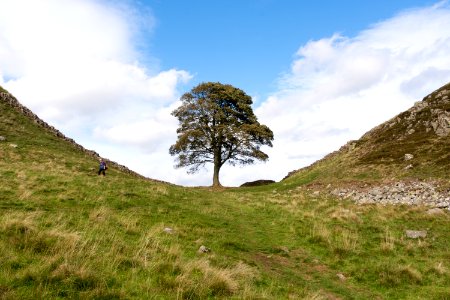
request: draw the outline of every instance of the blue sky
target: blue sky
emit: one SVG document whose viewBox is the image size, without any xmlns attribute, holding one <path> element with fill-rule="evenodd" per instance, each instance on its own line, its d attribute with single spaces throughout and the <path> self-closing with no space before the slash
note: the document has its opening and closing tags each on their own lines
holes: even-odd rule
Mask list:
<svg viewBox="0 0 450 300">
<path fill-rule="evenodd" d="M 233 0 L 227 1 L 113 0 L 0 0 L 0 84 L 43 119 L 82 145 L 149 177 L 189 186 L 210 185 L 213 179 L 210 166 L 194 175 L 187 174 L 185 169 L 173 169 L 174 159 L 167 151 L 176 140 L 177 121 L 170 113 L 179 106 L 180 96 L 202 81 L 217 81 L 241 88 L 253 97 L 255 113 L 261 123 L 270 127 L 275 135 L 273 148 L 265 148 L 270 161 L 243 168 L 224 166 L 221 171 L 221 184 L 232 186 L 259 179 L 281 180 L 288 172 L 308 165 L 410 107 L 429 93 L 450 81 L 450 6 L 448 1 L 311 1 Z"/>
<path fill-rule="evenodd" d="M 149 52 L 158 59 L 162 69 L 174 68 L 188 70 L 195 75 L 191 85 L 204 81 L 218 81 L 235 85 L 252 95 L 264 96 L 277 90 L 277 77 L 289 69 L 293 56 L 300 46 L 306 42 L 339 33 L 352 37 L 373 24 L 391 17 L 403 10 L 427 6 L 437 1 L 416 1 L 412 0 L 380 1 L 299 1 L 291 0 L 277 1 L 273 0 L 189 1 L 157 1 L 142 1 L 142 5 L 151 9 L 156 20 L 153 33 L 150 37 Z"/>
</svg>

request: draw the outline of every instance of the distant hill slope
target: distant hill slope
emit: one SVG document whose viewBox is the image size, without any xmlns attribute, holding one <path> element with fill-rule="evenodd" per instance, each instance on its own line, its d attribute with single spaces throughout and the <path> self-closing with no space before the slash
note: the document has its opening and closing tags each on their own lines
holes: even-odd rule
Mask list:
<svg viewBox="0 0 450 300">
<path fill-rule="evenodd" d="M 318 181 L 327 182 L 364 180 L 365 181 L 393 181 L 403 179 L 432 179 L 448 181 L 450 174 L 450 83 L 427 96 L 421 101 L 416 103 L 413 107 L 369 131 L 358 140 L 349 142 L 339 150 L 330 154 L 308 167 L 291 172 L 284 180 L 290 180 L 294 178 L 304 177 L 305 181 Z"/>
<path fill-rule="evenodd" d="M 55 145 L 53 144 L 61 145 L 61 154 L 69 150 L 79 152 L 78 154 L 92 161 L 92 166 L 96 168 L 100 155 L 92 150 L 88 150 L 78 144 L 72 139 L 67 137 L 58 130 L 41 119 L 29 109 L 21 104 L 17 99 L 0 86 L 0 136 L 4 137 L 6 144 L 15 145 L 20 148 L 24 147 L 28 149 L 32 152 L 36 152 L 43 145 Z M 109 167 L 127 174 L 149 180 L 166 183 L 162 181 L 147 178 L 111 160 L 105 159 Z M 39 139 L 45 139 L 46 142 L 39 143 Z M 60 158 L 64 161 L 66 159 Z"/>
</svg>

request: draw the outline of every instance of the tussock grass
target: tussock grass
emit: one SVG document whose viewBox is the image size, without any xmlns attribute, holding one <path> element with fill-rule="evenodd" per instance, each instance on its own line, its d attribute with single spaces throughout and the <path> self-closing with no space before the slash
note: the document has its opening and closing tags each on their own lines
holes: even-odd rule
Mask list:
<svg viewBox="0 0 450 300">
<path fill-rule="evenodd" d="M 389 252 L 395 250 L 395 238 L 392 233 L 392 232 L 389 231 L 389 228 L 386 228 L 385 231 L 384 239 L 382 239 L 381 244 L 380 246 L 382 251 L 387 252 Z"/>
<path fill-rule="evenodd" d="M 310 236 L 312 241 L 320 243 L 327 245 L 331 243 L 332 233 L 325 224 L 321 223 L 314 223 L 312 229 L 311 227 L 311 231 Z"/>
<path fill-rule="evenodd" d="M 405 284 L 410 285 L 416 285 L 422 283 L 423 277 L 420 271 L 409 265 L 384 264 L 380 266 L 379 275 L 379 282 L 383 285 L 387 287 L 395 287 L 400 286 Z"/>
<path fill-rule="evenodd" d="M 335 207 L 331 208 L 329 213 L 331 218 L 338 221 L 343 222 L 349 221 L 350 222 L 358 222 L 358 223 L 362 222 L 361 219 L 353 210 L 341 207 Z"/>
<path fill-rule="evenodd" d="M 446 275 L 448 274 L 448 270 L 445 265 L 441 262 L 437 262 L 439 263 L 435 263 L 430 269 L 430 271 L 435 273 L 439 275 Z"/>
<path fill-rule="evenodd" d="M 210 296 L 231 296 L 241 288 L 240 282 L 244 281 L 247 285 L 251 284 L 254 277 L 254 271 L 248 266 L 240 262 L 232 268 L 222 268 L 212 267 L 208 260 L 203 259 L 199 259 L 188 263 L 183 266 L 181 274 L 177 278 L 177 294 L 187 299 L 206 298 Z"/>
<path fill-rule="evenodd" d="M 311 229 L 310 240 L 317 243 L 324 245 L 337 254 L 345 254 L 357 250 L 359 243 L 359 237 L 357 232 L 344 228 L 336 227 L 332 229 L 329 229 L 328 226 L 322 223 L 315 223 Z"/>
</svg>

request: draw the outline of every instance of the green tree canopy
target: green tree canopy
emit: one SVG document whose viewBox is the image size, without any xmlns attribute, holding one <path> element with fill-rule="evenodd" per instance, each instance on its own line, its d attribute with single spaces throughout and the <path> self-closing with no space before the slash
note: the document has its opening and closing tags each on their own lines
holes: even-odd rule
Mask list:
<svg viewBox="0 0 450 300">
<path fill-rule="evenodd" d="M 206 82 L 200 84 L 181 97 L 182 105 L 171 113 L 179 119 L 179 126 L 177 130 L 178 138 L 175 144 L 170 147 L 170 154 L 177 157 L 176 168 L 189 167 L 188 173 L 195 173 L 207 163 L 214 163 L 213 186 L 220 186 L 219 175 L 220 168 L 226 163 L 233 165 L 239 164 L 243 165 L 252 164 L 256 160 L 267 161 L 268 155 L 259 149 L 263 144 L 272 147 L 273 133 L 268 127 L 259 123 L 251 108 L 252 100 L 245 92 L 232 86 L 219 83 Z"/>
</svg>

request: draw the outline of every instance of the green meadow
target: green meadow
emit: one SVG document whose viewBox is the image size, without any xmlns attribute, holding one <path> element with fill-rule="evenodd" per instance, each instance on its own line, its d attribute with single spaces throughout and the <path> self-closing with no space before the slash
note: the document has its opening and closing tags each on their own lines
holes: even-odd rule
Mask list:
<svg viewBox="0 0 450 300">
<path fill-rule="evenodd" d="M 426 207 L 358 205 L 346 200 L 339 200 L 322 191 L 316 192 L 312 183 L 318 175 L 311 172 L 290 177 L 278 183 L 260 187 L 211 189 L 207 187 L 190 188 L 148 180 L 111 168 L 105 177 L 96 175 L 98 160 L 53 135 L 4 103 L 0 102 L 0 135 L 7 139 L 0 142 L 0 299 L 312 299 L 450 299 L 450 213 L 429 216 Z M 408 229 L 428 231 L 427 238 L 408 239 L 404 232 Z M 198 252 L 201 246 L 207 247 L 207 252 Z"/>
</svg>

